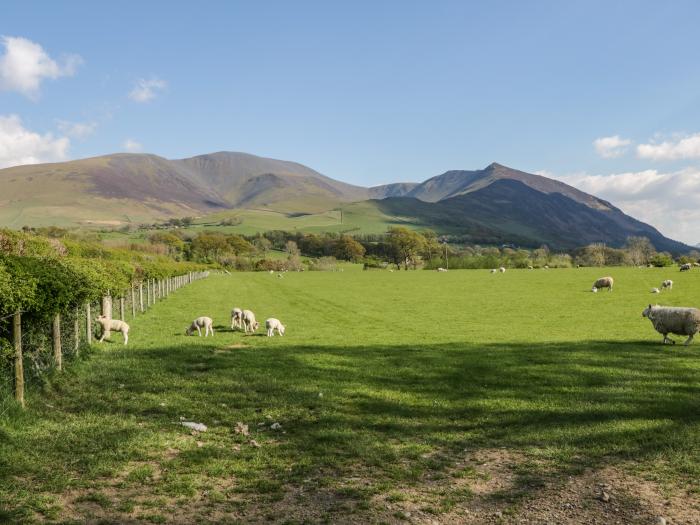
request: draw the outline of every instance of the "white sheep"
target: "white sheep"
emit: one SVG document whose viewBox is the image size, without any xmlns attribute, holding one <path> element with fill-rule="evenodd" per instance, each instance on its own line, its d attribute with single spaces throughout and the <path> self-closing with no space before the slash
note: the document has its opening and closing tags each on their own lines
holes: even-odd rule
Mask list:
<svg viewBox="0 0 700 525">
<path fill-rule="evenodd" d="M 592 289 L 593 293 L 602 288 L 608 288 L 610 293 L 612 291 L 614 282 L 613 278 L 609 276 L 597 279 L 593 285 Z"/>
<path fill-rule="evenodd" d="M 285 332 L 285 327 L 278 319 L 274 318 L 268 318 L 265 323 L 267 331 L 267 336 L 270 337 L 274 336 L 274 332 L 276 329 L 280 336 L 283 336 Z"/>
<path fill-rule="evenodd" d="M 103 315 L 99 315 L 96 319 L 102 328 L 102 332 L 101 337 L 98 342 L 103 342 L 105 338 L 109 338 L 112 331 L 120 332 L 124 338 L 124 345 L 127 345 L 128 341 L 128 334 L 130 327 L 125 321 L 110 319 Z"/>
<path fill-rule="evenodd" d="M 439 272 L 447 272 L 448 270 L 444 268 L 440 267 L 436 270 Z"/>
<path fill-rule="evenodd" d="M 666 307 L 649 304 L 647 308 L 642 312 L 642 317 L 647 317 L 652 323 L 656 331 L 663 335 L 663 343 L 669 343 L 674 344 L 676 343 L 667 337 L 669 333 L 688 336 L 684 344 L 687 345 L 692 341 L 694 336 L 700 329 L 700 309 L 689 307 Z"/>
<path fill-rule="evenodd" d="M 532 265 L 528 265 L 527 268 L 531 270 L 535 269 L 534 268 Z"/>
<path fill-rule="evenodd" d="M 680 271 L 682 272 L 691 270 L 692 266 L 691 263 L 686 263 L 680 266 Z"/>
<path fill-rule="evenodd" d="M 242 311 L 239 307 L 234 307 L 231 312 L 231 329 L 237 328 L 242 329 Z"/>
<path fill-rule="evenodd" d="M 500 267 L 499 270 L 500 273 L 505 273 L 506 269 L 505 267 Z"/>
<path fill-rule="evenodd" d="M 491 269 L 490 273 L 493 274 L 497 273 L 499 271 L 496 269 Z"/>
<path fill-rule="evenodd" d="M 660 289 L 655 287 L 651 289 L 651 293 L 655 293 L 657 294 L 661 292 L 661 290 Z"/>
<path fill-rule="evenodd" d="M 673 285 L 673 281 L 669 279 L 665 280 L 664 280 L 661 285 L 661 289 L 667 289 L 672 290 Z"/>
<path fill-rule="evenodd" d="M 254 313 L 250 310 L 244 310 L 242 314 L 243 316 L 243 320 L 244 330 L 246 334 L 250 328 L 252 332 L 257 331 L 259 327 L 259 323 L 256 321 Z"/>
<path fill-rule="evenodd" d="M 201 328 L 205 328 L 205 337 L 207 337 L 210 332 L 213 337 L 214 335 L 213 322 L 211 318 L 204 316 L 195 319 L 185 333 L 188 336 L 192 335 L 196 330 L 200 338 L 202 336 L 201 332 Z"/>
</svg>

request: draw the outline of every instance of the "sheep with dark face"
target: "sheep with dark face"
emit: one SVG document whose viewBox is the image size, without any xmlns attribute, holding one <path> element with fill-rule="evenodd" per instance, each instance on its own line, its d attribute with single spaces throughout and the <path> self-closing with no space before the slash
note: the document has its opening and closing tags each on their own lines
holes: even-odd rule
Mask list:
<svg viewBox="0 0 700 525">
<path fill-rule="evenodd" d="M 673 281 L 669 279 L 662 281 L 661 288 L 662 290 L 667 289 L 671 290 L 673 286 Z"/>
<path fill-rule="evenodd" d="M 682 272 L 691 270 L 692 266 L 691 263 L 685 263 L 680 266 L 680 271 Z"/>
<path fill-rule="evenodd" d="M 604 288 L 608 288 L 609 292 L 611 292 L 613 288 L 614 281 L 612 277 L 608 276 L 597 279 L 593 285 L 592 290 L 593 292 L 597 292 L 600 289 Z"/>
<path fill-rule="evenodd" d="M 652 323 L 657 332 L 663 335 L 663 343 L 675 344 L 675 342 L 668 338 L 668 333 L 687 336 L 687 340 L 683 344 L 688 345 L 692 341 L 694 336 L 700 329 L 700 309 L 689 307 L 667 307 L 649 304 L 647 308 L 642 312 L 642 317 L 648 318 Z"/>
</svg>

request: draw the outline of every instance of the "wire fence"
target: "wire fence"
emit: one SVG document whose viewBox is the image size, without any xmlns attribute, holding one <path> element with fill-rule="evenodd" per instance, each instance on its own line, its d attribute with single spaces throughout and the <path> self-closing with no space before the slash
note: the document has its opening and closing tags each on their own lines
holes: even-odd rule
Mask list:
<svg viewBox="0 0 700 525">
<path fill-rule="evenodd" d="M 208 276 L 210 272 L 192 272 L 187 274 L 164 279 L 151 279 L 133 284 L 130 289 L 61 313 L 50 320 L 38 320 L 23 311 L 0 319 L 0 418 L 4 417 L 12 408 L 24 407 L 24 391 L 40 388 L 56 370 L 61 370 L 77 358 L 81 352 L 102 335 L 102 326 L 97 319 L 101 314 L 110 319 L 129 321 L 143 313 L 181 287 Z"/>
</svg>

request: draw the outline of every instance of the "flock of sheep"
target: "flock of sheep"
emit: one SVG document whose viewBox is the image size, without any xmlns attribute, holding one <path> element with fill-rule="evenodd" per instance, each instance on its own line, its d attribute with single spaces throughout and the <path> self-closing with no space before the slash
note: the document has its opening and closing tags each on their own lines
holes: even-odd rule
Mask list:
<svg viewBox="0 0 700 525">
<path fill-rule="evenodd" d="M 259 329 L 259 322 L 256 320 L 255 315 L 251 310 L 243 310 L 237 307 L 231 311 L 231 330 L 236 328 L 244 330 L 245 334 L 249 332 L 254 333 Z M 187 329 L 185 335 L 190 336 L 196 331 L 201 338 L 202 334 L 202 329 L 206 330 L 204 335 L 206 338 L 209 334 L 214 335 L 213 320 L 209 317 L 203 316 L 195 319 Z M 265 322 L 268 337 L 274 336 L 275 330 L 282 337 L 285 332 L 285 327 L 277 318 L 268 318 Z"/>
<path fill-rule="evenodd" d="M 642 313 L 642 317 L 648 318 L 657 332 L 663 335 L 663 343 L 675 344 L 675 342 L 667 337 L 669 333 L 686 337 L 685 346 L 691 343 L 694 336 L 700 329 L 700 310 L 692 307 L 669 307 L 649 304 Z M 595 293 L 600 289 L 607 288 L 611 293 L 614 283 L 614 278 L 607 276 L 596 280 L 593 285 L 591 291 Z M 667 279 L 661 283 L 661 288 L 652 288 L 652 293 L 659 293 L 664 289 L 673 290 L 673 280 Z M 691 264 L 685 264 L 680 267 L 680 271 L 687 271 L 691 269 Z"/>
</svg>

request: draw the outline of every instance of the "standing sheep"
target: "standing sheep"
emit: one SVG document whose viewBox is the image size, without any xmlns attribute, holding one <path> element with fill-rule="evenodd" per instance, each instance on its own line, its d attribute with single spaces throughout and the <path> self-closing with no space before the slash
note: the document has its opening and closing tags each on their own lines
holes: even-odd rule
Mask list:
<svg viewBox="0 0 700 525">
<path fill-rule="evenodd" d="M 124 338 L 124 345 L 127 345 L 128 341 L 129 326 L 126 322 L 118 320 L 113 320 L 103 315 L 99 315 L 96 319 L 102 328 L 102 332 L 101 337 L 98 342 L 104 342 L 105 337 L 109 338 L 112 331 L 121 332 Z"/>
<path fill-rule="evenodd" d="M 274 332 L 276 329 L 280 336 L 283 336 L 285 332 L 285 327 L 278 319 L 274 318 L 269 318 L 265 321 L 267 332 L 267 336 L 270 337 L 274 336 Z"/>
<path fill-rule="evenodd" d="M 664 280 L 661 285 L 661 289 L 667 289 L 671 290 L 673 286 L 673 281 L 668 279 L 666 280 Z"/>
<path fill-rule="evenodd" d="M 499 270 L 499 272 L 504 273 L 506 270 L 506 268 L 504 267 L 500 267 Z"/>
<path fill-rule="evenodd" d="M 205 337 L 207 337 L 210 332 L 213 337 L 214 335 L 213 322 L 211 318 L 203 316 L 195 319 L 187 330 L 186 329 L 185 335 L 190 336 L 196 331 L 197 331 L 200 338 L 202 336 L 201 332 L 201 328 L 205 328 Z"/>
<path fill-rule="evenodd" d="M 244 310 L 242 314 L 243 316 L 243 320 L 244 330 L 246 334 L 250 328 L 252 332 L 257 331 L 259 327 L 259 323 L 256 321 L 255 316 L 253 312 L 249 310 Z"/>
<path fill-rule="evenodd" d="M 491 268 L 490 273 L 493 274 L 497 273 L 498 270 L 496 269 L 492 269 Z"/>
<path fill-rule="evenodd" d="M 691 263 L 685 263 L 680 266 L 680 271 L 682 272 L 691 270 L 692 266 Z"/>
<path fill-rule="evenodd" d="M 592 290 L 593 292 L 597 292 L 600 289 L 604 288 L 608 288 L 610 293 L 612 291 L 614 282 L 613 278 L 609 276 L 597 279 L 593 285 Z"/>
<path fill-rule="evenodd" d="M 688 336 L 683 345 L 688 345 L 692 341 L 694 336 L 700 329 L 700 309 L 689 307 L 666 307 L 649 304 L 647 308 L 642 312 L 642 317 L 648 318 L 652 323 L 656 331 L 663 335 L 663 343 L 669 343 L 674 344 L 676 343 L 667 337 L 669 333 Z"/>
<path fill-rule="evenodd" d="M 239 307 L 234 307 L 231 312 L 231 329 L 237 328 L 242 329 L 242 311 Z"/>
</svg>

